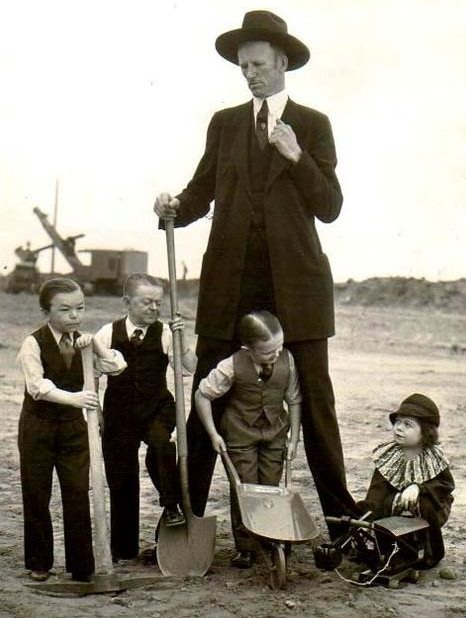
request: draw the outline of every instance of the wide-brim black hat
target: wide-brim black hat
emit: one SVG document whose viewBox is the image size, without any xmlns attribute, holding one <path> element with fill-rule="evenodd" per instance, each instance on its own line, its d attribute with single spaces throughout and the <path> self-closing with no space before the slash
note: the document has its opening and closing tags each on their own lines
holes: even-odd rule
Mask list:
<svg viewBox="0 0 466 618">
<path fill-rule="evenodd" d="M 288 61 L 287 70 L 294 70 L 306 64 L 310 56 L 310 52 L 306 45 L 288 33 L 286 22 L 272 12 L 259 10 L 245 13 L 241 28 L 229 31 L 221 35 L 216 39 L 215 46 L 219 54 L 230 62 L 238 65 L 238 48 L 243 42 L 258 41 L 267 41 L 278 46 L 287 55 Z"/>
<path fill-rule="evenodd" d="M 428 397 L 418 393 L 414 393 L 402 401 L 397 411 L 390 414 L 389 417 L 392 424 L 393 424 L 398 416 L 408 416 L 424 420 L 438 427 L 440 422 L 440 415 L 437 405 Z"/>
</svg>

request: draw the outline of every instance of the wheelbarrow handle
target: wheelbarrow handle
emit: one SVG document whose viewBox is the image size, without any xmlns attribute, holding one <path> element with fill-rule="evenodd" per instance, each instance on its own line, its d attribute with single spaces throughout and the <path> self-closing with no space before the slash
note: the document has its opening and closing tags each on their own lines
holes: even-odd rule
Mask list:
<svg viewBox="0 0 466 618">
<path fill-rule="evenodd" d="M 285 488 L 288 488 L 292 481 L 292 464 L 290 459 L 286 458 L 285 461 Z"/>
<path fill-rule="evenodd" d="M 231 484 L 237 487 L 241 485 L 241 481 L 237 471 L 233 464 L 230 457 L 226 451 L 222 451 L 221 456 L 227 472 L 227 474 Z"/>
</svg>

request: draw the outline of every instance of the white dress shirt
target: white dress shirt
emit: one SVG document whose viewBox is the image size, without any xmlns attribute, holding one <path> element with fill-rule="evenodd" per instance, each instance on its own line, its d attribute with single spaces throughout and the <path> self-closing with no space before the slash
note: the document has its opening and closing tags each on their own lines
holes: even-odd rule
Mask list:
<svg viewBox="0 0 466 618">
<path fill-rule="evenodd" d="M 235 382 L 234 363 L 233 354 L 219 362 L 217 366 L 204 378 L 200 381 L 199 390 L 202 395 L 211 401 L 221 397 L 229 391 Z M 302 399 L 298 377 L 294 359 L 290 352 L 286 350 L 289 361 L 290 368 L 289 379 L 284 396 L 284 400 L 289 405 L 301 403 Z M 262 367 L 253 362 L 254 367 L 258 376 L 259 376 Z"/>
<path fill-rule="evenodd" d="M 170 368 L 174 368 L 173 355 L 173 336 L 169 324 L 162 323 L 161 345 L 163 353 L 168 356 Z M 96 333 L 95 337 L 105 348 L 110 348 L 113 334 L 113 323 L 106 324 Z M 134 331 L 138 329 L 142 331 L 142 340 L 147 335 L 148 326 L 138 326 L 133 323 L 128 316 L 125 319 L 125 327 L 128 338 L 130 341 Z M 183 375 L 191 375 L 193 372 L 193 367 L 189 365 L 195 362 L 195 358 L 194 353 L 190 352 L 182 357 L 183 368 L 187 373 L 183 370 Z"/>
<path fill-rule="evenodd" d="M 266 98 L 268 109 L 268 135 L 270 136 L 272 131 L 275 126 L 277 120 L 281 118 L 288 100 L 288 93 L 284 90 Z M 264 99 L 253 97 L 253 105 L 254 119 L 256 123 L 258 113 L 263 103 Z"/>
<path fill-rule="evenodd" d="M 58 388 L 50 379 L 44 377 L 44 370 L 41 359 L 41 353 L 39 345 L 35 337 L 29 334 L 24 341 L 17 356 L 17 360 L 22 370 L 24 377 L 27 391 L 34 400 L 40 400 L 52 390 Z M 123 371 L 127 365 L 120 351 L 112 350 L 113 354 L 111 359 L 103 359 L 94 354 L 94 375 L 97 377 L 103 374 L 117 375 Z M 58 346 L 63 333 L 59 332 L 49 324 L 47 324 Z"/>
</svg>

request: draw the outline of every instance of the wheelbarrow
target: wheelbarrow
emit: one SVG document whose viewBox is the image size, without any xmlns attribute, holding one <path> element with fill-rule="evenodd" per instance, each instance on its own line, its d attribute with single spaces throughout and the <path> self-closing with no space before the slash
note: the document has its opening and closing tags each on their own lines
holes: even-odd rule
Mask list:
<svg viewBox="0 0 466 618">
<path fill-rule="evenodd" d="M 270 584 L 272 589 L 285 589 L 287 577 L 286 552 L 289 545 L 309 542 L 318 536 L 318 531 L 314 521 L 308 512 L 300 495 L 288 486 L 291 475 L 291 465 L 289 460 L 286 461 L 284 487 L 242 483 L 236 470 L 227 452 L 223 452 L 222 457 L 230 483 L 238 502 L 243 525 L 250 536 L 256 540 L 268 566 L 270 573 Z M 270 554 L 264 551 L 262 545 L 265 541 L 270 549 Z"/>
</svg>

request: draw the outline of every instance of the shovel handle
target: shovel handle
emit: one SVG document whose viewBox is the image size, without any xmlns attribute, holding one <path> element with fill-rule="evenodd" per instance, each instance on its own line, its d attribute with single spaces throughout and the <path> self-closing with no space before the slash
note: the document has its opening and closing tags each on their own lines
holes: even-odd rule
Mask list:
<svg viewBox="0 0 466 618">
<path fill-rule="evenodd" d="M 176 329 L 173 333 L 173 352 L 175 388 L 177 441 L 180 475 L 180 479 L 183 502 L 185 509 L 190 511 L 191 507 L 188 486 L 187 453 L 188 455 L 186 428 L 183 376 L 181 341 L 181 332 Z M 174 235 L 174 217 L 166 217 L 165 225 L 169 278 L 170 296 L 171 320 L 176 319 L 178 312 L 177 281 L 176 270 L 175 250 Z"/>
<path fill-rule="evenodd" d="M 94 546 L 96 573 L 101 574 L 113 574 L 113 567 L 105 509 L 105 490 L 104 473 L 102 467 L 102 450 L 99 429 L 98 409 L 85 409 L 86 413 L 89 445 L 92 491 L 94 534 Z M 93 365 L 93 349 L 91 344 L 81 350 L 85 390 L 95 391 L 95 383 Z"/>
</svg>

